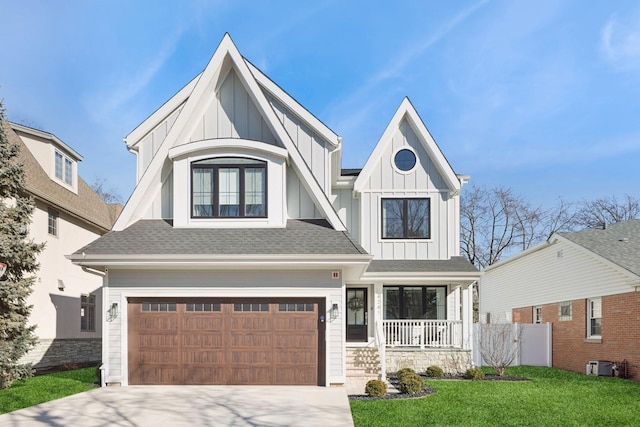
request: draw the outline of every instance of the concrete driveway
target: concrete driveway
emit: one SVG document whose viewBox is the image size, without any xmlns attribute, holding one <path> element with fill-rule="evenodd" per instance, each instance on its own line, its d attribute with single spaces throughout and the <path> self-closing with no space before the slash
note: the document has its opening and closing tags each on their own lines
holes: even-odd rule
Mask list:
<svg viewBox="0 0 640 427">
<path fill-rule="evenodd" d="M 84 427 L 103 426 L 177 426 L 354 426 L 345 387 L 263 386 L 130 386 L 101 388 L 23 409 L 0 416 L 0 426 L 80 426 Z"/>
</svg>

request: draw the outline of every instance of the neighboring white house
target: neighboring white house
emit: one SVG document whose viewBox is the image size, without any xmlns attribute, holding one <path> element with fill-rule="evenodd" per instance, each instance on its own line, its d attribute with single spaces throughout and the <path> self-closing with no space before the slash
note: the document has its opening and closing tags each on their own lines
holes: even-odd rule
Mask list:
<svg viewBox="0 0 640 427">
<path fill-rule="evenodd" d="M 407 98 L 401 104 L 362 170 L 341 170 L 342 139 L 241 55 L 227 34 L 204 70 L 126 137 L 127 148 L 137 154 L 137 186 L 112 231 L 69 256 L 75 264 L 105 271 L 103 294 L 108 309 L 104 319 L 103 352 L 106 384 L 343 384 L 349 375 L 376 375 L 409 363 L 422 370 L 431 363 L 443 364 L 450 359 L 470 363 L 472 309 L 471 290 L 480 273 L 459 254 L 459 192 L 469 177 L 456 175 Z"/>
<path fill-rule="evenodd" d="M 543 243 L 485 269 L 479 286 L 480 292 L 479 310 L 481 318 L 489 321 L 504 320 L 525 323 L 552 323 L 553 366 L 585 373 L 585 366 L 591 361 L 605 360 L 618 363 L 622 375 L 639 380 L 640 352 L 640 220 L 629 220 L 601 228 L 569 233 L 556 233 Z"/>
<path fill-rule="evenodd" d="M 102 304 L 102 275 L 99 271 L 92 272 L 70 262 L 65 256 L 73 252 L 107 232 L 115 221 L 119 205 L 107 205 L 78 175 L 77 166 L 82 157 L 69 146 L 52 134 L 6 121 L 2 125 L 9 141 L 18 145 L 20 149 L 18 160 L 24 167 L 27 193 L 34 198 L 36 206 L 29 229 L 29 237 L 38 243 L 46 243 L 45 249 L 37 257 L 40 267 L 36 274 L 36 281 L 28 301 L 33 307 L 29 323 L 36 325 L 37 345 L 22 361 L 33 363 L 36 370 L 66 364 L 99 363 L 101 358 Z"/>
</svg>

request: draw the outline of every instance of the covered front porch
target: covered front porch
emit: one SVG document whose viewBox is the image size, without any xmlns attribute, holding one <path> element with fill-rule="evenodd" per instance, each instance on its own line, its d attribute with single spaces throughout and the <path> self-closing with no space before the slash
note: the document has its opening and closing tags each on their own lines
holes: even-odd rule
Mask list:
<svg viewBox="0 0 640 427">
<path fill-rule="evenodd" d="M 432 261 L 416 261 L 416 265 L 422 271 L 393 271 L 394 267 L 407 267 L 407 262 L 379 262 L 387 271 L 374 271 L 382 267 L 373 260 L 374 270 L 370 267 L 359 283 L 347 283 L 345 289 L 344 310 L 347 356 L 347 373 L 371 374 L 373 365 L 378 362 L 380 377 L 403 367 L 411 367 L 421 372 L 432 363 L 450 371 L 469 368 L 471 362 L 473 309 L 472 304 L 473 287 L 480 274 L 469 263 L 447 260 L 440 262 L 443 267 L 462 265 L 465 271 L 430 271 L 436 264 Z M 360 362 L 368 364 L 368 372 L 357 371 Z"/>
</svg>

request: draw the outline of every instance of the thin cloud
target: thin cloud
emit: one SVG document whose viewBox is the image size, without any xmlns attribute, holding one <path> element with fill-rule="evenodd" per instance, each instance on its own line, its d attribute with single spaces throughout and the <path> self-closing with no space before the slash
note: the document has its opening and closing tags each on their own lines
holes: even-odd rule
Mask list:
<svg viewBox="0 0 640 427">
<path fill-rule="evenodd" d="M 351 129 L 355 131 L 361 127 L 362 122 L 369 118 L 369 112 L 389 102 L 383 91 L 377 90 L 381 83 L 401 75 L 415 60 L 424 54 L 427 50 L 445 37 L 475 12 L 486 4 L 489 0 L 482 0 L 464 9 L 427 37 L 414 43 L 407 43 L 407 48 L 399 53 L 396 57 L 389 60 L 385 64 L 394 64 L 390 67 L 386 66 L 364 82 L 355 93 L 332 106 L 331 113 L 334 117 L 344 117 L 336 121 L 335 127 L 344 130 Z M 355 118 L 353 112 L 354 110 L 359 111 Z M 348 116 L 343 113 L 349 111 Z M 363 104 L 367 107 L 362 108 Z"/>
<path fill-rule="evenodd" d="M 617 19 L 616 15 L 612 15 L 608 20 L 601 31 L 600 48 L 606 60 L 617 69 L 621 70 L 640 69 L 640 19 L 638 19 L 638 13 L 635 13 L 636 18 L 631 22 L 621 22 Z"/>
<path fill-rule="evenodd" d="M 105 117 L 109 117 L 145 89 L 174 53 L 179 42 L 184 32 L 184 27 L 181 26 L 169 36 L 158 52 L 145 68 L 140 69 L 137 74 L 130 75 L 126 74 L 123 81 L 115 88 L 107 93 L 102 93 L 91 96 L 91 100 L 87 103 L 89 115 L 95 120 L 99 122 Z M 95 102 L 97 98 L 100 102 Z"/>
</svg>

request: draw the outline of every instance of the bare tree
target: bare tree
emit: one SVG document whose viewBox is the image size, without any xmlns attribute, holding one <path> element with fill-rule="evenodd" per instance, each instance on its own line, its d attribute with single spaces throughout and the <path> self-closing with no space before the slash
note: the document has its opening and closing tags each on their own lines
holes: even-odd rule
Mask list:
<svg viewBox="0 0 640 427">
<path fill-rule="evenodd" d="M 600 228 L 606 225 L 623 221 L 640 218 L 640 199 L 627 194 L 623 196 L 620 201 L 616 196 L 603 197 L 590 201 L 583 201 L 580 205 L 577 211 L 575 220 L 577 225 L 581 228 Z"/>
<path fill-rule="evenodd" d="M 475 265 L 480 268 L 486 267 L 500 260 L 505 254 L 518 250 L 523 250 L 543 240 L 545 236 L 540 231 L 545 218 L 545 213 L 541 208 L 532 206 L 521 196 L 514 194 L 512 190 L 504 187 L 489 189 L 473 186 L 466 192 L 461 201 L 461 248 L 464 255 Z"/>
<path fill-rule="evenodd" d="M 522 325 L 507 323 L 480 323 L 479 328 L 480 333 L 476 336 L 479 351 L 485 363 L 493 369 L 498 376 L 503 376 L 506 368 L 512 364 L 520 352 L 521 340 L 523 329 Z"/>
<path fill-rule="evenodd" d="M 122 197 L 114 187 L 107 188 L 108 184 L 106 178 L 96 178 L 91 187 L 100 197 L 105 203 L 110 204 L 122 204 L 123 202 Z"/>
</svg>

